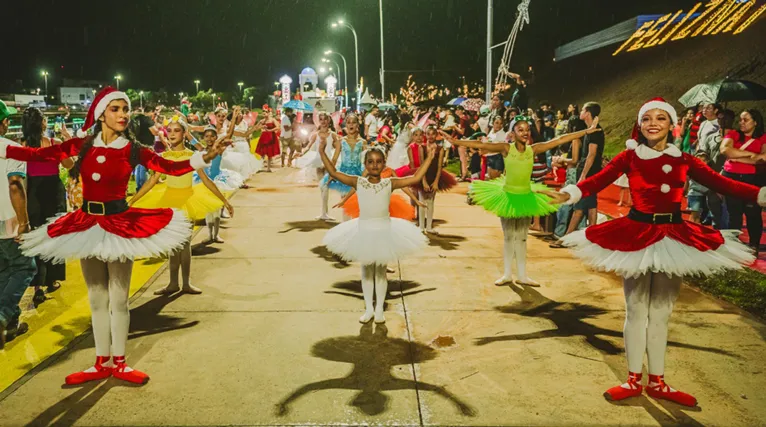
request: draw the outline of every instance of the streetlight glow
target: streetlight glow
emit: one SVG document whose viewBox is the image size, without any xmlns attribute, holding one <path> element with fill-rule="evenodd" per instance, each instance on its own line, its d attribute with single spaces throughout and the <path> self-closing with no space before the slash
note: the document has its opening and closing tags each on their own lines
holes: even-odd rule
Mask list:
<svg viewBox="0 0 766 427">
<path fill-rule="evenodd" d="M 326 55 L 331 54 L 334 52 L 331 50 L 326 50 L 324 53 Z"/>
<path fill-rule="evenodd" d="M 337 23 L 333 23 L 331 24 L 332 28 L 334 28 L 338 27 L 338 24 Z"/>
<path fill-rule="evenodd" d="M 115 75 L 114 77 L 116 81 L 117 88 L 119 91 L 120 80 L 121 82 L 122 76 L 118 74 L 119 75 Z"/>
<path fill-rule="evenodd" d="M 48 91 L 47 78 L 49 74 L 47 71 L 43 70 L 42 69 L 41 74 L 44 78 L 45 84 L 45 93 L 46 97 L 48 95 Z M 38 90 L 38 95 L 39 93 L 39 88 Z"/>
<path fill-rule="evenodd" d="M 201 83 L 199 79 L 195 80 L 194 81 L 196 87 L 196 91 L 198 94 L 199 90 L 199 84 Z"/>
<path fill-rule="evenodd" d="M 340 19 L 336 22 L 340 25 L 343 25 L 345 23 L 344 20 Z"/>
</svg>

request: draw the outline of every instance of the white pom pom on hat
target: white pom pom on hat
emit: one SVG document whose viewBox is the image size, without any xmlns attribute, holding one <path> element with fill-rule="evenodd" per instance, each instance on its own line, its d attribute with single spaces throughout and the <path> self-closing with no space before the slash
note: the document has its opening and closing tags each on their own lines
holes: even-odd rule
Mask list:
<svg viewBox="0 0 766 427">
<path fill-rule="evenodd" d="M 634 139 L 630 139 L 626 141 L 626 148 L 629 150 L 635 150 L 638 146 L 638 142 Z"/>
</svg>

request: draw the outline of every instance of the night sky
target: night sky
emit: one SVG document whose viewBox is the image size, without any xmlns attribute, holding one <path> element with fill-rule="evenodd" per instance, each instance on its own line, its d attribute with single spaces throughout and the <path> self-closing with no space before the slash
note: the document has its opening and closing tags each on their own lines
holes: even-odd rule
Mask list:
<svg viewBox="0 0 766 427">
<path fill-rule="evenodd" d="M 192 91 L 194 78 L 202 79 L 201 89 L 235 90 L 238 80 L 250 85 L 271 86 L 283 73 L 296 76 L 305 65 L 319 68 L 323 50 L 328 47 L 342 52 L 348 60 L 349 76 L 353 78 L 353 36 L 349 30 L 332 30 L 329 23 L 342 16 L 356 28 L 359 38 L 360 73 L 375 93 L 379 93 L 378 70 L 380 65 L 378 0 L 197 0 L 175 1 L 135 0 L 121 2 L 62 0 L 11 0 L 13 14 L 4 14 L 3 33 L 11 35 L 12 41 L 5 44 L 3 65 L 0 69 L 0 91 L 42 86 L 39 70 L 48 69 L 52 85 L 60 78 L 78 78 L 108 81 L 119 72 L 123 77 L 122 87 L 147 90 Z M 484 75 L 486 32 L 486 0 L 383 0 L 388 92 L 397 89 L 411 73 L 417 80 L 456 85 L 462 75 L 469 80 L 481 80 Z M 539 69 L 550 65 L 554 49 L 560 45 L 640 14 L 660 14 L 693 7 L 695 0 L 649 0 L 641 1 L 587 0 L 532 0 L 530 10 L 531 24 L 520 34 L 514 57 L 519 70 L 531 65 Z M 518 0 L 495 0 L 494 43 L 505 41 L 512 26 Z M 497 65 L 502 49 L 497 49 L 494 60 Z M 395 70 L 434 70 L 405 72 Z"/>
</svg>

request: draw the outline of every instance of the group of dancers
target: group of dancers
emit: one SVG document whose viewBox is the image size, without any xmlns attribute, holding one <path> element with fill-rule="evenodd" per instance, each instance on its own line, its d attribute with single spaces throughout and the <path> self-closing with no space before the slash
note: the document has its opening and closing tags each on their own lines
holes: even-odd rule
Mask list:
<svg viewBox="0 0 766 427">
<path fill-rule="evenodd" d="M 640 395 L 645 387 L 648 395 L 694 407 L 697 399 L 664 383 L 664 364 L 669 320 L 684 274 L 707 274 L 753 262 L 753 253 L 733 235 L 682 220 L 680 209 L 684 185 L 688 177 L 720 193 L 766 206 L 764 189 L 722 177 L 693 156 L 680 152 L 668 139 L 677 116 L 672 106 L 659 98 L 643 104 L 637 116 L 636 138 L 598 174 L 557 192 L 530 182 L 535 155 L 601 129 L 594 126 L 544 143 L 529 145 L 529 123 L 518 116 L 511 124 L 506 142 L 456 139 L 444 133 L 442 139 L 452 144 L 501 155 L 506 175 L 491 181 L 475 181 L 469 191 L 475 203 L 499 217 L 504 237 L 504 274 L 495 284 L 539 285 L 528 276 L 526 265 L 527 230 L 532 218 L 555 212 L 559 206 L 599 192 L 624 174 L 628 177 L 634 204 L 629 215 L 565 236 L 564 243 L 589 266 L 622 275 L 626 300 L 625 345 L 628 364 L 628 381 L 606 391 L 606 399 L 619 400 Z M 128 130 L 130 102 L 125 94 L 109 87 L 100 91 L 91 106 L 83 129 L 92 129 L 91 135 L 42 148 L 21 147 L 0 142 L 0 157 L 27 162 L 75 158 L 83 185 L 83 208 L 60 216 L 22 237 L 24 254 L 58 262 L 79 258 L 89 294 L 96 351 L 95 365 L 65 378 L 68 385 L 111 377 L 139 384 L 147 383 L 149 376 L 128 366 L 125 355 L 129 321 L 128 294 L 133 259 L 171 254 L 171 281 L 157 293 L 200 292 L 189 282 L 191 221 L 206 218 L 216 231 L 221 209 L 234 214 L 225 194 L 239 187 L 258 166 L 243 144 L 256 127 L 242 124 L 240 110 L 215 112 L 222 120 L 204 129 L 206 151 L 192 152 L 183 147 L 183 136 L 190 127 L 182 116 L 174 117 L 166 123 L 171 148 L 160 156 L 135 142 Z M 327 231 L 323 243 L 343 260 L 360 263 L 365 310 L 359 322 L 385 323 L 383 308 L 387 289 L 386 267 L 423 249 L 433 225 L 435 194 L 456 186 L 455 178 L 442 169 L 444 150 L 437 128 L 407 126 L 387 157 L 383 147 L 367 145 L 359 135 L 359 117 L 349 113 L 342 138 L 329 130 L 329 116 L 319 113 L 318 126 L 297 164 L 319 180 L 321 207 L 319 219 L 329 221 L 328 196 L 330 189 L 341 193 L 345 220 Z M 139 164 L 169 178 L 159 187 L 155 178 L 128 202 L 126 194 L 131 171 Z M 648 358 L 648 386 L 641 385 L 644 353 Z M 405 191 L 411 203 L 391 193 L 398 189 Z M 418 209 L 418 227 L 412 223 L 416 205 Z M 217 241 L 217 230 L 210 238 Z"/>
</svg>

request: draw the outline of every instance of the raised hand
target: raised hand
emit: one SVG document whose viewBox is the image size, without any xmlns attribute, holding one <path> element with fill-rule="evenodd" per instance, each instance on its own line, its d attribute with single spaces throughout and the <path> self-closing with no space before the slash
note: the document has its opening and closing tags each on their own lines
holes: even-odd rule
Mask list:
<svg viewBox="0 0 766 427">
<path fill-rule="evenodd" d="M 537 191 L 537 193 L 545 195 L 551 198 L 550 204 L 560 205 L 565 203 L 570 200 L 571 197 L 569 193 L 565 193 L 561 192 L 546 190 L 548 191 Z"/>
<path fill-rule="evenodd" d="M 229 214 L 233 219 L 234 215 L 234 209 L 232 205 L 227 201 L 224 205 L 225 208 L 228 212 Z"/>
</svg>

